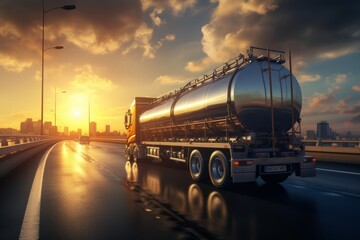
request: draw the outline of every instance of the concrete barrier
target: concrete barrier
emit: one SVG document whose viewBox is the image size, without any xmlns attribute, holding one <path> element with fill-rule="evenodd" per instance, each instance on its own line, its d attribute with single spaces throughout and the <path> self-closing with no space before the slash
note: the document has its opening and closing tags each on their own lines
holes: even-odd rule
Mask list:
<svg viewBox="0 0 360 240">
<path fill-rule="evenodd" d="M 48 140 L 39 140 L 41 141 L 32 142 L 28 142 L 20 144 L 12 145 L 14 146 L 9 146 L 1 147 L 0 150 L 0 156 L 8 155 L 9 154 L 24 150 L 28 148 L 30 148 L 36 146 L 45 142 L 50 141 Z"/>
<path fill-rule="evenodd" d="M 351 147 L 325 146 L 305 146 L 305 150 L 310 152 L 314 152 L 333 153 L 339 153 L 344 154 L 342 153 L 349 154 L 359 154 L 360 157 L 360 148 L 355 147 Z"/>
<path fill-rule="evenodd" d="M 43 141 L 39 141 L 25 144 L 18 144 L 21 145 L 26 145 L 26 149 L 19 150 L 20 148 L 15 149 L 12 147 L 21 147 L 19 146 L 12 146 L 7 149 L 7 151 L 12 151 L 17 150 L 15 154 L 10 154 L 3 156 L 5 157 L 0 158 L 0 178 L 8 173 L 14 169 L 22 163 L 27 160 L 30 159 L 36 154 L 47 149 L 54 144 L 60 140 L 41 140 Z M 11 148 L 14 150 L 9 150 Z"/>
</svg>

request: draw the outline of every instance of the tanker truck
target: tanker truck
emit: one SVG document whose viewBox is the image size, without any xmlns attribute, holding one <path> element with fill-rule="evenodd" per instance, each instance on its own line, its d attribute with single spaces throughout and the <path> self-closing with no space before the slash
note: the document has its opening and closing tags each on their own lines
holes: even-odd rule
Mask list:
<svg viewBox="0 0 360 240">
<path fill-rule="evenodd" d="M 291 62 L 291 52 L 289 52 L 289 69 L 285 67 L 285 52 L 266 48 L 250 47 L 247 51 L 247 56 L 242 54 L 219 67 L 214 69 L 212 73 L 193 80 L 181 88 L 158 97 L 136 97 L 124 117 L 124 123 L 127 130 L 127 139 L 125 147 L 125 155 L 129 161 L 135 161 L 150 159 L 159 159 L 163 161 L 175 161 L 185 163 L 193 181 L 199 181 L 210 180 L 215 187 L 222 188 L 230 183 L 253 182 L 260 176 L 268 184 L 276 184 L 284 181 L 292 174 L 301 177 L 311 177 L 316 175 L 316 158 L 309 156 L 305 156 L 304 145 L 301 140 L 301 120 L 300 115 L 302 104 L 302 94 L 298 82 L 292 73 Z"/>
</svg>

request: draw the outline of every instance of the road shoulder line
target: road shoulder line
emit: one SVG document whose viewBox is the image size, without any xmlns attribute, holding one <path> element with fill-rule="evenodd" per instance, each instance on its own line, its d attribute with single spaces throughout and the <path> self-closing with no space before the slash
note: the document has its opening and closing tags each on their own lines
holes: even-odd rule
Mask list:
<svg viewBox="0 0 360 240">
<path fill-rule="evenodd" d="M 316 170 L 331 172 L 340 173 L 354 175 L 356 175 L 360 176 L 360 173 L 352 172 L 337 170 L 328 169 L 320 168 L 316 168 Z"/>
<path fill-rule="evenodd" d="M 58 143 L 56 143 L 49 149 L 47 151 L 42 157 L 39 164 L 34 178 L 29 197 L 24 216 L 23 221 L 21 228 L 19 239 L 39 239 L 40 212 L 41 197 L 42 191 L 43 178 L 46 162 L 49 155 L 52 150 Z"/>
</svg>

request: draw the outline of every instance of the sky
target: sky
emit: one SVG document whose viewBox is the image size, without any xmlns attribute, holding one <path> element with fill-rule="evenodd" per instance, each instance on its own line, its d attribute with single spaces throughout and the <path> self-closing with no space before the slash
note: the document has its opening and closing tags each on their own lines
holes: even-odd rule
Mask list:
<svg viewBox="0 0 360 240">
<path fill-rule="evenodd" d="M 61 130 L 67 125 L 72 131 L 80 128 L 87 129 L 90 108 L 90 120 L 96 122 L 98 131 L 105 131 L 105 125 L 111 125 L 111 130 L 124 131 L 124 114 L 136 96 L 156 97 L 185 85 L 188 81 L 210 72 L 217 66 L 247 50 L 249 46 L 270 47 L 274 49 L 291 50 L 294 74 L 300 83 L 303 99 L 301 118 L 303 130 L 316 130 L 316 123 L 326 119 L 333 129 L 340 133 L 349 131 L 360 134 L 360 2 L 353 0 L 332 1 L 324 0 L 172 0 L 45 0 L 45 11 L 68 4 L 76 4 L 76 9 L 69 12 L 59 8 L 45 13 L 45 54 L 44 77 L 44 121 L 54 121 L 56 101 L 57 124 Z M 41 50 L 42 0 L 0 0 L 0 128 L 20 128 L 20 123 L 28 117 L 38 121 L 41 117 Z M 53 49 L 54 46 L 64 46 L 61 50 Z"/>
</svg>

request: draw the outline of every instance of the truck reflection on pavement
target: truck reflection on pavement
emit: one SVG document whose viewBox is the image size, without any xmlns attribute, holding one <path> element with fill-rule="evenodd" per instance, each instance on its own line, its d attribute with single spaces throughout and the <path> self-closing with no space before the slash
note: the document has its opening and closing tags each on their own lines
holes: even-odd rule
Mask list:
<svg viewBox="0 0 360 240">
<path fill-rule="evenodd" d="M 185 217 L 184 221 L 190 221 L 198 223 L 201 227 L 215 232 L 219 231 L 221 232 L 225 230 L 228 223 L 228 207 L 221 193 L 217 191 L 208 191 L 208 189 L 203 190 L 199 184 L 192 183 L 190 178 L 189 180 L 189 184 L 183 184 L 183 182 L 179 182 L 178 178 L 174 175 L 166 180 L 162 173 L 165 171 L 158 171 L 158 169 L 154 169 L 149 166 L 151 165 L 126 161 L 125 168 L 127 175 L 127 179 L 130 189 L 134 190 L 135 185 L 137 191 L 142 191 L 154 198 L 165 208 L 181 218 Z M 210 189 L 214 189 L 210 185 Z M 148 206 L 145 207 L 149 210 Z"/>
</svg>

